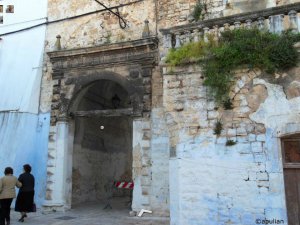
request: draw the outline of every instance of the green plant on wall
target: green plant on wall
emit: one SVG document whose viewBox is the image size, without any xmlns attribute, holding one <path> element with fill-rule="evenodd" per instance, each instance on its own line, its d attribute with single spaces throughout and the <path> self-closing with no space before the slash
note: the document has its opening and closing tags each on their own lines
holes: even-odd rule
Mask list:
<svg viewBox="0 0 300 225">
<path fill-rule="evenodd" d="M 288 32 L 281 34 L 281 35 L 263 32 L 256 29 L 249 30 L 245 29 L 238 29 L 240 30 L 228 31 L 223 33 L 220 41 L 220 45 L 211 49 L 210 55 L 205 59 L 207 59 L 203 65 L 205 78 L 204 84 L 209 86 L 218 103 L 225 101 L 228 97 L 230 89 L 234 82 L 233 70 L 242 65 L 246 65 L 250 69 L 255 68 L 259 68 L 268 73 L 273 73 L 280 70 L 284 70 L 292 67 L 296 65 L 298 58 L 297 50 L 293 47 L 294 43 L 300 40 L 298 35 Z"/>
<path fill-rule="evenodd" d="M 208 55 L 210 50 L 216 46 L 216 44 L 213 40 L 211 36 L 209 42 L 204 42 L 203 40 L 198 42 L 194 42 L 186 44 L 181 47 L 177 49 L 171 49 L 168 54 L 166 58 L 166 63 L 167 63 L 172 66 L 176 66 L 181 65 L 188 64 L 196 62 L 200 62 L 204 60 L 204 57 Z"/>
<path fill-rule="evenodd" d="M 227 140 L 225 145 L 228 146 L 232 146 L 236 144 L 238 142 L 231 140 Z"/>
<path fill-rule="evenodd" d="M 228 100 L 224 100 L 223 105 L 223 106 L 225 110 L 229 110 L 233 109 L 233 105 L 231 99 L 226 99 Z"/>
<path fill-rule="evenodd" d="M 223 125 L 221 121 L 219 120 L 217 120 L 217 121 L 214 128 L 214 134 L 218 136 L 220 135 L 223 129 Z"/>
<path fill-rule="evenodd" d="M 211 39 L 208 44 L 202 41 L 195 43 L 190 43 L 176 50 L 172 50 L 167 57 L 167 62 L 174 66 L 190 62 L 193 59 L 197 59 L 202 65 L 205 79 L 204 84 L 208 87 L 218 104 L 224 104 L 229 98 L 229 93 L 230 89 L 235 82 L 233 71 L 242 65 L 246 66 L 250 69 L 255 68 L 259 68 L 267 73 L 273 73 L 291 68 L 297 64 L 298 58 L 298 54 L 294 44 L 300 40 L 300 35 L 288 31 L 281 34 L 274 34 L 267 32 L 263 32 L 256 29 L 238 29 L 231 31 L 226 31 L 222 33 L 218 44 Z"/>
<path fill-rule="evenodd" d="M 194 9 L 192 15 L 195 21 L 203 20 L 204 18 L 204 17 L 206 10 L 206 4 L 199 1 L 198 0 L 197 4 L 196 4 Z"/>
</svg>

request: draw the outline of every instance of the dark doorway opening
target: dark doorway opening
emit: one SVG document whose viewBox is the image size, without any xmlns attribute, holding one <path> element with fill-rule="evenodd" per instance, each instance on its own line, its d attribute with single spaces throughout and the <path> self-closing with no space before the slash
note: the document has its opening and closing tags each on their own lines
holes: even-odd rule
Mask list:
<svg viewBox="0 0 300 225">
<path fill-rule="evenodd" d="M 128 208 L 132 193 L 132 189 L 117 188 L 114 182 L 121 181 L 128 182 L 132 181 L 132 117 L 113 113 L 119 110 L 131 108 L 130 99 L 125 89 L 117 83 L 109 80 L 101 80 L 93 83 L 86 88 L 78 101 L 76 109 L 72 109 L 74 114 L 75 128 L 73 150 L 72 187 L 72 207 L 83 203 L 92 202 L 102 202 L 104 205 L 113 200 L 114 204 L 122 205 Z M 76 112 L 83 112 L 84 116 L 77 116 Z M 102 112 L 106 111 L 105 116 Z"/>
</svg>

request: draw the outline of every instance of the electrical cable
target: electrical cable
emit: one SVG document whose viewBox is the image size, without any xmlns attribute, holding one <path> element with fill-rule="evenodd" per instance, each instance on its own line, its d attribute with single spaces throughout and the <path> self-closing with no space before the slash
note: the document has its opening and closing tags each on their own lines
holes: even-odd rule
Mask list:
<svg viewBox="0 0 300 225">
<path fill-rule="evenodd" d="M 5 27 L 14 26 L 15 25 L 26 24 L 26 23 L 38 21 L 47 19 L 47 17 L 42 17 L 44 18 L 39 18 L 25 21 L 17 22 L 18 23 L 13 23 L 5 25 L 2 24 L 0 27 L 0 28 Z"/>
<path fill-rule="evenodd" d="M 136 0 L 136 1 L 124 4 L 121 4 L 117 6 L 109 7 L 109 8 L 107 7 L 104 9 L 97 10 L 95 11 L 82 14 L 74 16 L 56 20 L 43 22 L 32 26 L 17 30 L 4 33 L 0 34 L 0 36 L 3 36 L 13 34 L 24 31 L 32 29 L 40 26 L 47 25 L 51 24 L 75 19 L 86 16 L 99 13 L 106 11 L 120 8 L 126 6 L 130 5 L 144 1 L 145 0 Z M 119 21 L 120 23 L 120 19 L 119 17 Z M 126 23 L 125 19 L 124 22 Z M 115 12 L 114 14 L 116 14 Z M 46 19 L 47 21 L 47 18 Z"/>
<path fill-rule="evenodd" d="M 118 17 L 119 21 L 119 24 L 122 29 L 125 29 L 127 25 L 126 20 L 125 22 L 124 18 L 121 17 L 119 11 L 119 6 L 117 9 L 117 13 L 116 13 L 110 9 L 102 3 L 97 0 L 93 0 L 102 6 L 107 10 L 111 12 L 113 14 Z"/>
</svg>

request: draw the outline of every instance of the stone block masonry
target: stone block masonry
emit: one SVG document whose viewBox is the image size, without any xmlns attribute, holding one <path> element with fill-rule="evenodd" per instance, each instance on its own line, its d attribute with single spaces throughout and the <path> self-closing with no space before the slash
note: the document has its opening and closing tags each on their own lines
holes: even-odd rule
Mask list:
<svg viewBox="0 0 300 225">
<path fill-rule="evenodd" d="M 60 34 L 62 47 L 64 49 L 76 48 L 127 41 L 134 40 L 142 38 L 142 33 L 144 26 L 144 21 L 149 19 L 150 33 L 153 37 L 155 34 L 155 5 L 153 1 L 143 1 L 132 4 L 118 8 L 120 14 L 128 24 L 125 30 L 120 28 L 118 17 L 117 17 L 108 11 L 105 11 L 78 18 L 74 20 L 51 24 L 48 28 L 46 50 L 53 49 L 56 39 L 56 35 Z M 61 2 L 50 0 L 48 4 L 48 15 L 49 21 L 57 20 L 103 9 L 105 9 L 95 1 L 86 2 L 73 0 Z M 119 6 L 121 3 L 125 5 L 134 2 L 133 0 L 119 1 L 106 1 L 100 1 L 108 7 Z"/>
<path fill-rule="evenodd" d="M 128 23 L 127 29 L 121 29 L 118 18 L 108 11 L 50 24 L 47 30 L 45 49 L 50 53 L 45 56 L 40 111 L 51 112 L 51 126 L 49 135 L 46 200 L 54 206 L 70 205 L 70 189 L 63 190 L 62 184 L 71 185 L 70 169 L 66 159 L 72 157 L 72 152 L 67 145 L 73 141 L 71 136 L 74 128 L 67 109 L 76 94 L 92 81 L 111 79 L 122 84 L 126 84 L 128 93 L 134 89 L 139 90 L 130 96 L 137 116 L 133 120 L 132 155 L 132 174 L 135 184 L 133 196 L 132 209 L 137 211 L 143 208 L 152 210 L 155 215 L 167 216 L 171 213 L 171 225 L 216 224 L 254 224 L 254 219 L 275 216 L 286 221 L 286 213 L 284 199 L 283 176 L 278 141 L 280 134 L 299 132 L 298 126 L 294 124 L 295 115 L 298 111 L 298 81 L 290 82 L 283 89 L 257 77 L 258 72 L 242 70 L 236 72 L 237 82 L 230 95 L 233 100 L 233 110 L 225 110 L 217 106 L 203 83 L 201 68 L 195 65 L 177 68 L 173 72 L 156 59 L 165 55 L 167 48 L 163 49 L 164 41 L 159 30 L 192 22 L 191 15 L 197 0 L 179 1 L 154 0 L 136 2 L 132 0 L 118 1 L 101 1 L 109 7 L 121 4 L 134 3 L 119 8 L 119 12 Z M 261 1 L 221 0 L 206 0 L 205 20 L 293 2 L 270 0 Z M 55 0 L 49 0 L 48 21 L 57 20 L 94 11 L 103 8 L 94 1 L 86 2 L 73 0 L 59 2 Z M 224 130 L 218 136 L 213 133 L 217 120 L 222 120 Z M 141 39 L 146 18 L 149 22 L 150 38 Z M 56 35 L 61 35 L 61 50 L 55 51 Z M 237 142 L 232 146 L 225 146 L 228 141 Z M 65 161 L 59 159 L 64 155 Z M 64 193 L 68 198 L 64 199 Z"/>
<path fill-rule="evenodd" d="M 170 144 L 174 150 L 170 167 L 170 192 L 172 205 L 171 210 L 171 225 L 198 224 L 255 224 L 255 219 L 272 218 L 277 218 L 287 222 L 286 214 L 282 164 L 278 156 L 279 152 L 278 139 L 271 134 L 280 128 L 295 112 L 288 111 L 289 116 L 286 120 L 282 115 L 275 125 L 270 119 L 275 113 L 282 114 L 278 111 L 273 112 L 281 103 L 295 105 L 299 100 L 299 96 L 289 102 L 278 86 L 270 84 L 262 79 L 252 75 L 249 71 L 237 71 L 236 76 L 237 82 L 231 94 L 234 106 L 232 110 L 226 110 L 216 105 L 211 98 L 207 89 L 203 84 L 203 78 L 201 74 L 201 68 L 193 65 L 194 71 L 187 65 L 185 71 L 180 67 L 172 69 L 172 73 L 168 73 L 169 69 L 164 67 L 163 82 L 163 103 L 167 127 L 169 132 Z M 223 121 L 223 129 L 220 135 L 215 135 L 213 131 L 217 120 Z M 237 142 L 232 146 L 225 146 L 228 139 Z M 172 214 L 180 209 L 180 215 Z M 271 100 L 276 97 L 281 96 L 275 101 Z"/>
</svg>

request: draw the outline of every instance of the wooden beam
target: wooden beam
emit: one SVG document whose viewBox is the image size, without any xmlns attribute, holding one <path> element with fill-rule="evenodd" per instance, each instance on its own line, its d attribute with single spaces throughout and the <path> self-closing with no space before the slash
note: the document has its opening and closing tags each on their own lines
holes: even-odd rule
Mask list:
<svg viewBox="0 0 300 225">
<path fill-rule="evenodd" d="M 109 117 L 126 116 L 132 116 L 133 114 L 133 108 L 124 108 L 122 109 L 117 109 L 99 110 L 81 111 L 77 111 L 72 114 L 76 117 Z"/>
</svg>

